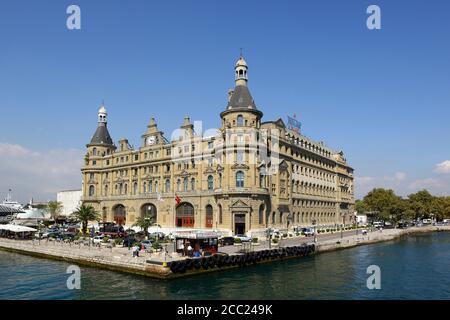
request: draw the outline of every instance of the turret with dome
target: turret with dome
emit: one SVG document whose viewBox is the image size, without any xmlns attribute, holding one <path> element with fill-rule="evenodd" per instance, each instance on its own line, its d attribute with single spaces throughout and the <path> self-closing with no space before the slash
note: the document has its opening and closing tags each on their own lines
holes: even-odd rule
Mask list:
<svg viewBox="0 0 450 320">
<path fill-rule="evenodd" d="M 242 54 L 235 65 L 235 88 L 229 92 L 229 98 L 226 110 L 221 113 L 223 128 L 242 127 L 250 127 L 259 128 L 260 126 L 263 113 L 257 109 L 256 105 L 248 88 L 248 66 Z"/>
</svg>

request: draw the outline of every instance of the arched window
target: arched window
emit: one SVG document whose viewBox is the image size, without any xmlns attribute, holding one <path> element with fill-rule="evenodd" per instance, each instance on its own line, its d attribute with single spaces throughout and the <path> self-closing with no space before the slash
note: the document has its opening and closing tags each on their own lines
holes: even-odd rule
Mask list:
<svg viewBox="0 0 450 320">
<path fill-rule="evenodd" d="M 158 193 L 159 191 L 159 185 L 157 180 L 155 183 L 155 192 Z"/>
<path fill-rule="evenodd" d="M 165 184 L 165 192 L 170 192 L 170 179 L 166 179 Z"/>
<path fill-rule="evenodd" d="M 138 185 L 136 181 L 133 185 L 133 194 L 137 194 L 137 189 Z"/>
<path fill-rule="evenodd" d="M 148 183 L 148 192 L 151 193 L 153 192 L 153 183 L 151 179 Z"/>
<path fill-rule="evenodd" d="M 244 120 L 242 115 L 238 115 L 237 118 L 237 126 L 239 126 L 239 127 L 244 125 Z"/>
<path fill-rule="evenodd" d="M 183 189 L 184 191 L 188 191 L 188 179 L 186 176 L 183 180 Z"/>
<path fill-rule="evenodd" d="M 89 188 L 89 196 L 92 197 L 95 195 L 95 187 L 91 185 Z"/>
<path fill-rule="evenodd" d="M 181 183 L 180 179 L 177 179 L 177 191 L 180 191 Z"/>
<path fill-rule="evenodd" d="M 123 194 L 123 185 L 121 182 L 119 185 L 119 193 L 120 195 Z"/>
<path fill-rule="evenodd" d="M 222 224 L 223 222 L 223 216 L 222 207 L 219 203 L 218 207 L 219 211 L 219 224 Z"/>
<path fill-rule="evenodd" d="M 219 173 L 219 179 L 218 184 L 219 182 L 219 188 L 222 188 L 222 175 L 223 174 Z"/>
<path fill-rule="evenodd" d="M 205 227 L 208 228 L 212 228 L 213 226 L 213 209 L 211 205 L 207 205 L 206 208 L 206 212 Z"/>
<path fill-rule="evenodd" d="M 93 148 L 93 155 L 96 156 L 97 154 L 97 149 L 95 148 Z"/>
<path fill-rule="evenodd" d="M 264 222 L 264 205 L 262 204 L 259 209 L 259 224 L 263 224 Z"/>
<path fill-rule="evenodd" d="M 212 175 L 211 175 L 209 176 L 208 176 L 207 180 L 208 186 L 208 190 L 213 190 L 214 188 L 214 180 Z"/>
<path fill-rule="evenodd" d="M 241 188 L 245 187 L 244 186 L 244 179 L 245 177 L 244 172 L 240 171 L 239 170 L 236 174 L 236 187 Z"/>
<path fill-rule="evenodd" d="M 126 183 L 124 186 L 124 194 L 127 194 L 128 192 L 128 186 Z"/>
<path fill-rule="evenodd" d="M 104 190 L 104 196 L 108 196 L 108 185 L 105 185 Z"/>
<path fill-rule="evenodd" d="M 191 181 L 191 190 L 194 191 L 195 191 L 195 178 L 192 178 Z"/>
<path fill-rule="evenodd" d="M 143 185 L 143 193 L 146 193 L 147 192 L 146 187 L 146 182 L 144 182 Z"/>
</svg>

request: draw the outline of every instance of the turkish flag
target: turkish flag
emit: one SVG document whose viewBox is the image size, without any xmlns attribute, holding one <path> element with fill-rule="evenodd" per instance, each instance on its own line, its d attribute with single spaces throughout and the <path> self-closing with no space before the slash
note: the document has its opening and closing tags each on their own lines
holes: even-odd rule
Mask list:
<svg viewBox="0 0 450 320">
<path fill-rule="evenodd" d="M 176 194 L 175 200 L 177 204 L 180 204 L 181 202 L 181 198 L 177 195 Z"/>
</svg>

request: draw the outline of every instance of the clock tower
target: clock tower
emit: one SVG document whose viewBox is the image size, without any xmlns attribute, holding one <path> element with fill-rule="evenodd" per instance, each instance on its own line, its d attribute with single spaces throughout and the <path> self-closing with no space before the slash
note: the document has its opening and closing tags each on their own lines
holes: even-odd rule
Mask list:
<svg viewBox="0 0 450 320">
<path fill-rule="evenodd" d="M 142 147 L 148 147 L 154 145 L 160 144 L 164 142 L 163 139 L 163 132 L 158 129 L 154 118 L 151 118 L 149 123 L 147 127 L 147 131 L 142 135 Z"/>
</svg>

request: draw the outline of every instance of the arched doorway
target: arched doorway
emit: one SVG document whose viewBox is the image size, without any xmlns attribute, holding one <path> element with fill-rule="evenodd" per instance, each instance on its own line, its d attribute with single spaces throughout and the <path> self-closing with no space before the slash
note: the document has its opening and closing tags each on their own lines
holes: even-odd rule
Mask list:
<svg viewBox="0 0 450 320">
<path fill-rule="evenodd" d="M 155 205 L 151 203 L 147 203 L 143 205 L 142 204 L 140 212 L 142 218 L 143 217 L 146 215 L 150 215 L 153 219 L 153 223 L 157 223 L 157 209 Z"/>
<path fill-rule="evenodd" d="M 206 208 L 206 212 L 205 227 L 208 228 L 212 228 L 213 226 L 213 207 L 211 205 L 207 205 Z"/>
<path fill-rule="evenodd" d="M 194 227 L 194 208 L 192 204 L 186 202 L 182 202 L 184 203 L 179 204 L 176 209 L 176 226 L 179 227 Z"/>
<path fill-rule="evenodd" d="M 114 216 L 114 222 L 119 225 L 125 225 L 126 221 L 126 212 L 125 207 L 121 204 L 119 204 L 115 206 L 113 210 Z"/>
</svg>

